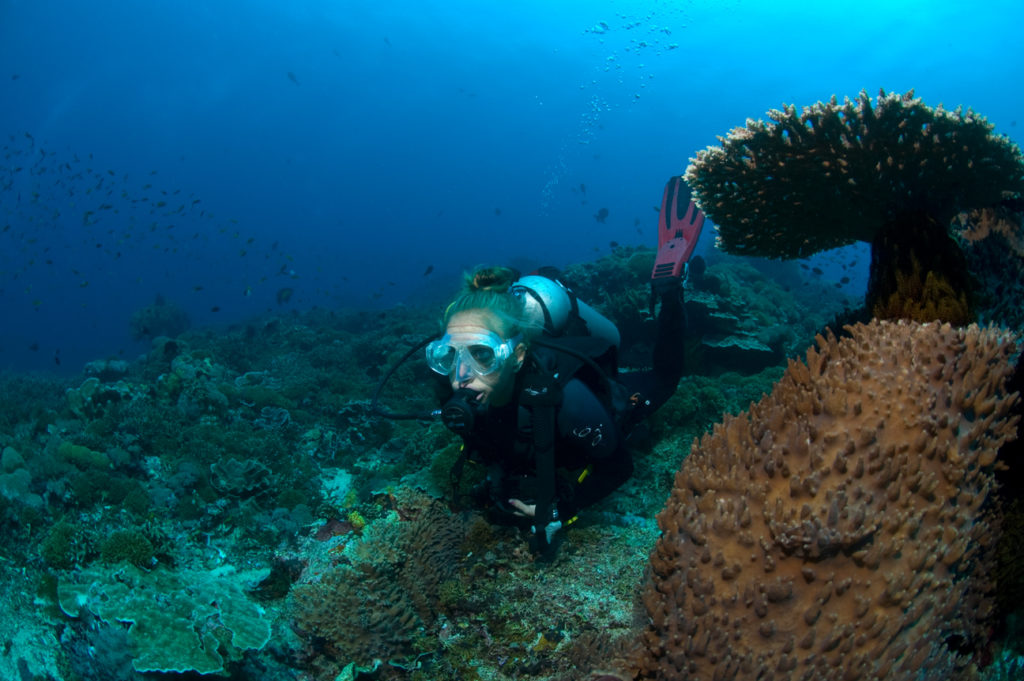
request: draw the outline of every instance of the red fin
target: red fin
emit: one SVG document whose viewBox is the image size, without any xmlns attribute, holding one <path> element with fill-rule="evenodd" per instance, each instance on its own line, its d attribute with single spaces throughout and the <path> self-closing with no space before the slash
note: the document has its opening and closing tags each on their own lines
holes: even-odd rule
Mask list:
<svg viewBox="0 0 1024 681">
<path fill-rule="evenodd" d="M 673 176 L 666 184 L 660 211 L 658 227 L 659 245 L 655 264 L 652 273 L 652 280 L 681 276 L 683 267 L 690 257 L 696 245 L 706 218 L 691 198 L 689 188 L 680 176 Z"/>
</svg>

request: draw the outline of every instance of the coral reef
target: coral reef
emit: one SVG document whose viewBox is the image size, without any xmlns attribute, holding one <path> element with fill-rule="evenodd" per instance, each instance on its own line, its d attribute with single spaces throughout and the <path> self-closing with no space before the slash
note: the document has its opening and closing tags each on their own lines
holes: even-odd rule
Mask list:
<svg viewBox="0 0 1024 681">
<path fill-rule="evenodd" d="M 376 312 L 295 311 L 228 328 L 191 330 L 173 338 L 158 337 L 142 358 L 92 362 L 77 376 L 62 381 L 0 373 L 0 546 L 3 643 L 0 678 L 139 679 L 161 674 L 137 668 L 193 669 L 184 674 L 283 681 L 358 678 L 446 681 L 579 679 L 585 662 L 599 657 L 605 670 L 628 649 L 646 618 L 636 608 L 648 556 L 659 532 L 655 520 L 690 444 L 725 413 L 736 414 L 768 391 L 784 372 L 778 358 L 797 354 L 844 304 L 845 292 L 804 263 L 760 261 L 715 252 L 687 284 L 688 360 L 694 373 L 682 380 L 677 394 L 630 441 L 636 465 L 632 479 L 571 527 L 553 565 L 535 565 L 524 533 L 489 524 L 475 514 L 450 512 L 435 499 L 452 500 L 449 472 L 460 446 L 442 423 L 390 422 L 373 417 L 368 399 L 386 368 L 436 326 L 436 308 L 403 306 Z M 649 308 L 650 250 L 619 247 L 602 259 L 568 268 L 577 292 L 624 326 L 626 366 L 641 366 L 649 355 L 653 324 Z M 401 367 L 383 394 L 382 403 L 398 412 L 435 406 L 430 370 L 414 359 Z M 966 245 L 970 253 L 1004 237 L 996 233 Z M 214 592 L 231 603 L 215 612 L 205 600 Z M 468 466 L 463 491 L 485 474 Z M 730 351 L 708 347 L 732 336 Z M 82 604 L 73 618 L 57 606 Z M 169 634 L 148 638 L 153 622 Z M 741 347 L 758 343 L 772 350 L 748 351 Z"/>
<path fill-rule="evenodd" d="M 1017 396 L 1004 390 L 1016 344 L 1001 330 L 875 321 L 847 328 L 850 338 L 821 337 L 805 363 L 793 361 L 773 391 L 739 417 L 728 417 L 697 442 L 679 470 L 670 500 L 657 518 L 663 533 L 651 555 L 651 578 L 643 597 L 650 620 L 640 639 L 637 679 L 918 679 L 923 674 L 970 678 L 973 653 L 983 660 L 993 611 L 992 575 L 997 524 L 990 507 L 998 448 L 1016 436 L 1016 417 L 1007 416 Z"/>
<path fill-rule="evenodd" d="M 915 308 L 889 300 L 906 294 L 897 281 L 897 274 L 920 279 L 921 288 L 932 271 L 946 282 L 955 299 L 969 294 L 970 284 L 962 254 L 946 232 L 956 212 L 993 206 L 1008 197 L 1024 195 L 1024 155 L 1008 138 L 993 134 L 993 126 L 975 112 L 928 107 L 912 93 L 880 93 L 875 104 L 863 90 L 856 100 L 819 102 L 798 112 L 792 105 L 768 112 L 769 122 L 749 120 L 720 140 L 721 144 L 699 152 L 685 174 L 702 208 L 717 225 L 719 246 L 728 252 L 779 258 L 800 257 L 862 240 L 873 244 L 872 273 L 867 297 L 868 307 L 906 312 Z M 924 322 L 936 314 L 960 314 L 962 305 L 939 305 L 917 311 Z M 945 321 L 964 323 L 974 320 L 970 312 Z"/>
<path fill-rule="evenodd" d="M 0 524 L 6 536 L 0 547 L 0 592 L 6 605 L 0 678 L 139 679 L 138 667 L 217 669 L 217 675 L 295 681 L 316 675 L 333 680 L 348 664 L 331 656 L 315 634 L 299 637 L 292 632 L 292 589 L 317 583 L 320 575 L 337 578 L 372 632 L 378 613 L 369 604 L 397 603 L 413 625 L 405 628 L 383 614 L 394 648 L 355 648 L 387 653 L 375 677 L 443 681 L 483 678 L 543 679 L 565 671 L 576 637 L 596 628 L 623 634 L 630 621 L 634 596 L 656 528 L 650 516 L 661 506 L 660 491 L 620 499 L 600 512 L 599 526 L 577 523 L 558 563 L 545 571 L 534 567 L 525 536 L 446 512 L 429 499 L 447 489 L 448 471 L 458 446 L 442 424 L 392 423 L 373 418 L 367 400 L 384 368 L 436 325 L 434 310 L 399 307 L 384 314 L 310 312 L 270 318 L 225 330 L 193 330 L 173 339 L 157 338 L 147 354 L 123 366 L 101 361 L 73 379 L 57 382 L 0 374 Z M 263 622 L 274 625 L 272 639 L 263 648 L 245 647 L 227 634 L 233 616 L 188 601 L 205 593 L 198 585 L 214 579 L 225 592 L 239 570 L 287 565 L 244 596 L 259 599 Z M 428 368 L 414 360 L 402 368 L 384 395 L 385 404 L 418 409 L 435 404 Z M 151 658 L 145 623 L 133 633 L 117 618 L 136 611 L 155 617 L 146 600 L 163 605 L 175 638 L 164 640 L 165 658 Z M 66 599 L 86 601 L 75 619 L 59 610 L 58 584 Z M 111 622 L 95 618 L 111 593 L 120 602 Z M 674 466 L 658 468 L 658 491 L 666 489 Z M 139 602 L 125 602 L 119 583 L 135 589 Z M 470 523 L 475 532 L 453 550 Z"/>
</svg>

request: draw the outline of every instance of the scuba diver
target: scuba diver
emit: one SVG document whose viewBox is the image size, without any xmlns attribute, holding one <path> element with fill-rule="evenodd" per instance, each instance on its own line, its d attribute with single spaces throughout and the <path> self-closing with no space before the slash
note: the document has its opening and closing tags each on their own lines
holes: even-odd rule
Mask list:
<svg viewBox="0 0 1024 681">
<path fill-rule="evenodd" d="M 446 379 L 448 396 L 438 413 L 448 428 L 463 438 L 463 452 L 453 471 L 453 486 L 457 492 L 465 460 L 483 465 L 487 476 L 471 493 L 475 501 L 487 509 L 491 521 L 531 528 L 533 548 L 541 559 L 553 559 L 562 529 L 572 523 L 580 510 L 604 498 L 631 477 L 634 463 L 624 441 L 631 428 L 671 398 L 684 371 L 682 340 L 685 329 L 682 280 L 684 267 L 696 244 L 705 217 L 689 199 L 689 190 L 679 177 L 672 178 L 665 189 L 659 222 L 659 249 L 652 277 L 652 299 L 661 298 L 651 370 L 619 373 L 616 361 L 620 334 L 612 323 L 574 295 L 554 272 L 542 270 L 524 277 L 504 267 L 483 268 L 467 275 L 463 292 L 448 305 L 442 317 L 443 335 L 426 346 L 426 361 L 432 370 Z"/>
</svg>

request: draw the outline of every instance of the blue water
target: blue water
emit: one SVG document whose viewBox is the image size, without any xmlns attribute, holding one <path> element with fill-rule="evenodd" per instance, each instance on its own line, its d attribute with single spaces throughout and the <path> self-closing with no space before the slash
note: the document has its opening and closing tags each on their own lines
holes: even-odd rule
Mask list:
<svg viewBox="0 0 1024 681">
<path fill-rule="evenodd" d="M 605 255 L 611 242 L 653 245 L 662 185 L 715 137 L 785 102 L 805 105 L 830 96 L 913 88 L 929 105 L 971 106 L 1020 143 L 1017 119 L 1024 110 L 1023 2 L 1003 0 L 968 7 L 959 2 L 778 3 L 774 2 L 496 2 L 438 1 L 184 2 L 0 0 L 0 369 L 78 371 L 88 359 L 120 354 L 130 358 L 147 348 L 129 335 L 130 314 L 160 294 L 186 309 L 195 325 L 230 323 L 272 310 L 429 304 L 455 289 L 460 272 L 476 264 L 514 261 L 564 265 Z M 281 305 L 277 296 L 284 288 L 295 294 Z M 609 211 L 604 224 L 593 218 L 602 207 Z M 712 247 L 709 229 L 699 249 Z"/>
</svg>

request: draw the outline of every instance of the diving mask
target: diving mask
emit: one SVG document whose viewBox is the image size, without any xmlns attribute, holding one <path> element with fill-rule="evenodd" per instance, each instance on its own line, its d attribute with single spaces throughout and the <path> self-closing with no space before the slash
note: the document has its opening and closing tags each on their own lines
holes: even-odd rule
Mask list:
<svg viewBox="0 0 1024 681">
<path fill-rule="evenodd" d="M 503 364 L 513 353 L 515 348 L 522 339 L 519 335 L 505 341 L 493 333 L 458 333 L 454 339 L 451 334 L 446 334 L 440 339 L 432 342 L 426 346 L 426 355 L 428 366 L 434 371 L 443 375 L 450 375 L 458 370 L 460 365 L 466 365 L 475 375 L 484 376 L 499 370 Z"/>
</svg>

